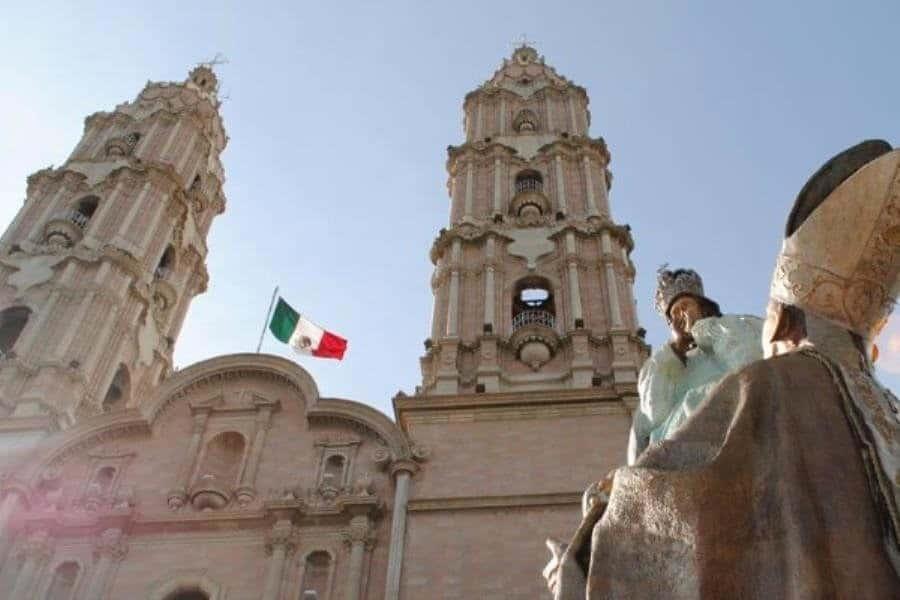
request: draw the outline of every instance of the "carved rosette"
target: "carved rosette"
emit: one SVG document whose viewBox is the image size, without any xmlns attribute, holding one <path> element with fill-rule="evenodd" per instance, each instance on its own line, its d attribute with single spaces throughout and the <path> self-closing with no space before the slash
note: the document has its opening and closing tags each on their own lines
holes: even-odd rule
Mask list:
<svg viewBox="0 0 900 600">
<path fill-rule="evenodd" d="M 170 510 L 176 511 L 180 509 L 185 505 L 187 498 L 187 494 L 184 488 L 177 488 L 170 490 L 167 494 L 167 503 Z"/>
<path fill-rule="evenodd" d="M 256 498 L 256 490 L 251 486 L 241 486 L 235 490 L 235 497 L 239 506 L 245 507 L 252 503 Z"/>
</svg>

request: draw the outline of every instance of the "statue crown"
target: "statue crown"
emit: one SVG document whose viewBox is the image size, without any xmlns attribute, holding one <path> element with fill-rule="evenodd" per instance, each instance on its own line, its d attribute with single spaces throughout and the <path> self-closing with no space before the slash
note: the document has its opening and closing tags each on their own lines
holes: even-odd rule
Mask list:
<svg viewBox="0 0 900 600">
<path fill-rule="evenodd" d="M 698 273 L 691 269 L 684 269 L 666 270 L 667 265 L 662 265 L 657 271 L 657 287 L 655 295 L 655 302 L 656 310 L 664 317 L 668 317 L 668 310 L 675 299 L 684 294 L 689 294 L 700 297 L 704 297 L 704 293 L 702 279 Z"/>
</svg>

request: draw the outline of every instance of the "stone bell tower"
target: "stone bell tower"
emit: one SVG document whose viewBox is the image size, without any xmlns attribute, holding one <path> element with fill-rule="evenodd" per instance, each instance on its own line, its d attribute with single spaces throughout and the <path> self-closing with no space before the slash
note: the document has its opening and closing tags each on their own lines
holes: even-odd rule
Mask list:
<svg viewBox="0 0 900 600">
<path fill-rule="evenodd" d="M 608 196 L 611 183 L 610 153 L 603 139 L 590 137 L 587 91 L 556 73 L 533 48 L 524 45 L 516 49 L 491 79 L 465 97 L 465 143 L 448 147 L 450 224 L 439 233 L 430 253 L 435 267 L 432 283 L 435 298 L 432 329 L 422 361 L 423 383 L 418 393 L 428 395 L 604 387 L 633 389 L 638 369 L 648 352 L 638 326 L 632 291 L 635 270 L 629 256 L 634 244 L 628 226 L 617 225 L 611 218 Z"/>
<path fill-rule="evenodd" d="M 82 416 L 139 405 L 171 370 L 173 346 L 192 298 L 207 288 L 206 239 L 213 218 L 224 210 L 223 171 L 219 156 L 228 141 L 218 112 L 217 77 L 208 65 L 200 65 L 181 83 L 149 82 L 134 101 L 87 117 L 82 139 L 63 166 L 41 170 L 28 178 L 25 204 L 0 240 L 0 417 L 0 429 L 51 430 L 72 425 Z"/>
</svg>

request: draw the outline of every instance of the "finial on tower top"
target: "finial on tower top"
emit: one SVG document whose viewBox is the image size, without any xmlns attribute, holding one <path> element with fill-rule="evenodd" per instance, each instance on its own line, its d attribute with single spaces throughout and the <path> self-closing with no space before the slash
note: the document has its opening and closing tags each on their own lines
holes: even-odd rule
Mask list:
<svg viewBox="0 0 900 600">
<path fill-rule="evenodd" d="M 529 40 L 526 34 L 522 33 L 517 39 L 512 42 L 512 44 L 515 49 L 528 47 L 533 49 L 534 45 L 533 40 Z"/>
<path fill-rule="evenodd" d="M 194 84 L 203 92 L 214 94 L 218 91 L 218 80 L 213 67 L 228 63 L 227 59 L 221 53 L 217 53 L 212 59 L 198 63 L 189 74 L 188 82 Z"/>
<path fill-rule="evenodd" d="M 513 63 L 524 65 L 541 62 L 541 58 L 533 46 L 533 41 L 529 40 L 524 33 L 518 39 L 512 43 L 514 50 L 512 56 Z"/>
</svg>

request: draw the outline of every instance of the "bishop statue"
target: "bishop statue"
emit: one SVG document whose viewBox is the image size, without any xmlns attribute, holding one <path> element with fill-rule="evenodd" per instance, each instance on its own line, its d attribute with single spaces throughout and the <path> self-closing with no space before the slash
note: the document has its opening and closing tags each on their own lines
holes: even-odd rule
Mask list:
<svg viewBox="0 0 900 600">
<path fill-rule="evenodd" d="M 724 378 L 669 437 L 645 450 L 632 466 L 621 468 L 603 482 L 597 501 L 587 505 L 583 521 L 567 547 L 558 547 L 543 574 L 557 600 L 660 598 L 685 599 L 880 599 L 900 597 L 900 512 L 900 422 L 897 399 L 873 377 L 872 342 L 892 311 L 900 282 L 900 153 L 884 141 L 867 141 L 848 149 L 825 164 L 803 187 L 788 217 L 783 245 L 775 266 L 761 341 L 765 357 Z"/>
</svg>

